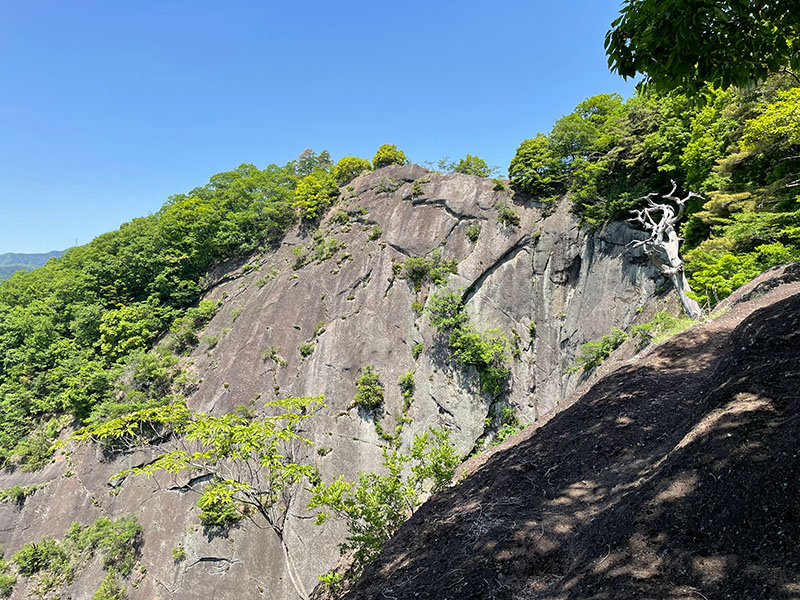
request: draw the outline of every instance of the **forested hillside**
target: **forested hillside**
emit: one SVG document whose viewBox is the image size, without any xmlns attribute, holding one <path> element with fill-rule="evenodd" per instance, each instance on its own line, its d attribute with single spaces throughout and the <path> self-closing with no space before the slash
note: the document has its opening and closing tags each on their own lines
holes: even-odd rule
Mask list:
<svg viewBox="0 0 800 600">
<path fill-rule="evenodd" d="M 6 280 L 15 272 L 19 270 L 24 270 L 28 271 L 42 266 L 51 258 L 57 257 L 62 255 L 64 251 L 53 251 L 46 253 L 14 253 L 12 252 L 0 254 L 0 281 Z"/>
</svg>

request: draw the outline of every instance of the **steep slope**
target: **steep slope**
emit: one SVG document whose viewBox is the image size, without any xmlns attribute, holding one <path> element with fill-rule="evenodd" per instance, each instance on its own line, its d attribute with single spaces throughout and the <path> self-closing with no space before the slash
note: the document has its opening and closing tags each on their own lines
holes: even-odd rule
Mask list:
<svg viewBox="0 0 800 600">
<path fill-rule="evenodd" d="M 742 301 L 712 323 L 693 327 L 605 377 L 545 425 L 525 431 L 459 485 L 430 499 L 400 530 L 346 598 L 485 598 L 543 599 L 682 598 L 800 598 L 800 570 L 798 566 L 800 469 L 798 404 L 800 381 L 800 264 L 759 279 L 735 296 Z"/>
<path fill-rule="evenodd" d="M 305 434 L 316 443 L 308 458 L 325 478 L 379 469 L 383 440 L 374 421 L 393 434 L 403 403 L 397 378 L 413 370 L 417 389 L 399 440 L 404 444 L 429 426 L 447 426 L 461 454 L 471 451 L 500 407 L 512 407 L 521 420 L 534 423 L 554 413 L 580 381 L 578 374 L 564 374 L 579 345 L 647 314 L 663 282 L 638 251 L 624 249 L 637 233 L 620 223 L 594 234 L 580 231 L 565 202 L 554 206 L 514 199 L 492 180 L 454 174 L 439 177 L 417 166 L 392 166 L 357 178 L 323 219 L 316 233 L 299 228 L 288 235 L 278 249 L 220 266 L 209 276 L 206 299 L 221 301 L 221 307 L 204 332 L 203 340 L 186 362 L 199 381 L 189 401 L 191 409 L 221 414 L 242 406 L 259 410 L 265 400 L 292 395 L 325 395 L 329 408 L 310 421 Z M 302 598 L 337 561 L 341 528 L 317 528 L 304 508 L 308 495 L 301 489 L 294 496 L 281 540 L 272 530 L 247 521 L 228 532 L 199 527 L 191 484 L 204 482 L 166 476 L 125 480 L 120 487 L 109 487 L 108 478 L 126 468 L 150 462 L 156 449 L 109 456 L 93 446 L 78 446 L 40 472 L 0 474 L 0 489 L 45 484 L 21 504 L 0 504 L 0 542 L 9 554 L 29 541 L 62 536 L 73 520 L 91 524 L 99 515 L 135 514 L 144 528 L 141 575 L 129 598 Z M 436 251 L 458 263 L 448 285 L 461 290 L 472 320 L 481 328 L 499 328 L 519 351 L 506 362 L 511 372 L 507 391 L 496 396 L 481 392 L 476 371 L 454 362 L 425 317 L 411 307 L 425 303 L 435 288 L 427 281 L 417 290 L 403 275 L 402 261 Z M 385 406 L 374 415 L 350 406 L 360 368 L 373 365 L 385 386 Z M 88 570 L 61 592 L 88 598 L 99 583 L 97 571 Z M 500 202 L 517 213 L 519 225 L 502 223 Z M 12 597 L 20 599 L 36 579 L 21 580 Z M 183 547 L 186 558 L 174 560 L 172 549 Z M 474 244 L 466 232 L 481 229 Z M 415 358 L 414 345 L 423 352 Z"/>
</svg>

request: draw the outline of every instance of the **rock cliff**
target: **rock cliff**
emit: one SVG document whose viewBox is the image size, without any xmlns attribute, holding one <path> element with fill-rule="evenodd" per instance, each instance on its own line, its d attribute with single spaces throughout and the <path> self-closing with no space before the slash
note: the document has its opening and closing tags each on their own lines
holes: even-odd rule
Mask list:
<svg viewBox="0 0 800 600">
<path fill-rule="evenodd" d="M 193 410 L 221 414 L 243 406 L 259 408 L 265 400 L 292 395 L 325 396 L 328 408 L 310 420 L 306 434 L 316 443 L 308 457 L 326 478 L 379 469 L 383 443 L 372 416 L 351 405 L 360 368 L 374 366 L 385 388 L 385 404 L 377 419 L 383 430 L 394 432 L 403 403 L 398 377 L 413 370 L 416 390 L 400 440 L 405 444 L 429 426 L 448 427 L 458 450 L 466 456 L 486 434 L 487 421 L 503 407 L 510 407 L 524 423 L 547 421 L 581 381 L 579 375 L 566 373 L 580 344 L 632 323 L 666 287 L 639 251 L 625 250 L 637 233 L 620 223 L 594 233 L 579 229 L 565 199 L 552 205 L 511 196 L 503 185 L 488 179 L 457 174 L 437 175 L 417 166 L 391 166 L 355 179 L 314 231 L 297 227 L 273 250 L 217 267 L 209 276 L 206 297 L 222 304 L 203 334 L 205 338 L 185 363 L 198 379 L 197 389 L 187 401 Z M 140 560 L 146 569 L 128 591 L 129 599 L 228 598 L 291 599 L 312 591 L 319 575 L 337 563 L 341 528 L 315 526 L 304 507 L 307 497 L 301 492 L 292 504 L 281 545 L 273 532 L 246 522 L 221 537 L 199 526 L 187 480 L 131 478 L 112 488 L 107 479 L 121 470 L 151 460 L 152 450 L 108 458 L 97 447 L 76 447 L 40 472 L 0 474 L 0 487 L 46 484 L 19 505 L 0 504 L 0 544 L 10 553 L 47 535 L 61 538 L 73 520 L 90 523 L 100 515 L 136 514 L 145 531 Z M 511 342 L 508 390 L 494 397 L 480 390 L 477 372 L 453 361 L 420 309 L 435 290 L 432 281 L 423 282 L 418 289 L 403 275 L 402 262 L 409 258 L 436 254 L 457 262 L 456 273 L 449 276 L 448 288 L 460 291 L 471 319 L 479 328 L 499 328 Z M 101 577 L 90 568 L 59 594 L 63 597 L 90 598 Z M 173 561 L 172 548 L 183 545 L 186 559 Z M 26 581 L 20 581 L 12 598 L 25 598 Z M 520 220 L 498 218 L 512 210 Z"/>
</svg>

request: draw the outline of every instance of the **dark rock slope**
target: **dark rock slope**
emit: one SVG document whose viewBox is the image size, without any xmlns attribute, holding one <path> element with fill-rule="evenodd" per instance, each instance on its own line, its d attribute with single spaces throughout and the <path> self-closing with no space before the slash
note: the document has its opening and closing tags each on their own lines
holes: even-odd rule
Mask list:
<svg viewBox="0 0 800 600">
<path fill-rule="evenodd" d="M 695 326 L 601 380 L 545 425 L 522 432 L 462 483 L 432 498 L 404 525 L 346 599 L 379 598 L 606 600 L 622 598 L 800 599 L 800 503 L 800 418 L 800 289 L 798 264 L 761 278 L 737 296 L 742 301 L 710 324 Z"/>
<path fill-rule="evenodd" d="M 580 231 L 565 202 L 552 206 L 514 200 L 491 180 L 461 175 L 434 176 L 418 166 L 394 166 L 357 178 L 322 220 L 318 236 L 297 229 L 274 251 L 246 258 L 246 263 L 222 265 L 209 277 L 207 298 L 223 302 L 203 335 L 217 344 L 201 343 L 186 363 L 201 383 L 189 402 L 192 409 L 220 414 L 242 405 L 260 407 L 265 400 L 292 395 L 325 395 L 330 408 L 310 421 L 308 434 L 317 444 L 310 456 L 326 479 L 340 473 L 348 477 L 380 467 L 382 443 L 371 416 L 350 407 L 360 367 L 371 365 L 379 372 L 386 391 L 381 423 L 386 431 L 395 431 L 394 416 L 402 407 L 398 376 L 414 370 L 416 393 L 402 437 L 404 445 L 429 426 L 448 426 L 461 453 L 468 454 L 483 435 L 487 414 L 501 406 L 512 406 L 523 422 L 541 422 L 555 412 L 579 383 L 578 374 L 565 374 L 580 344 L 651 313 L 657 288 L 663 284 L 638 251 L 625 251 L 635 232 L 620 223 L 596 234 Z M 110 489 L 107 478 L 121 470 L 151 460 L 152 451 L 119 456 L 110 461 L 95 448 L 81 446 L 37 474 L 0 473 L 0 490 L 15 485 L 47 484 L 19 505 L 0 504 L 0 542 L 8 554 L 46 535 L 61 537 L 73 520 L 90 523 L 100 515 L 136 514 L 145 529 L 140 559 L 147 571 L 128 592 L 129 598 L 295 598 L 311 591 L 320 575 L 336 563 L 342 531 L 335 526 L 321 530 L 309 520 L 302 492 L 296 499 L 285 527 L 286 552 L 270 530 L 244 524 L 221 536 L 198 527 L 194 496 L 181 479 L 129 479 L 118 489 Z M 476 372 L 449 361 L 426 319 L 412 309 L 412 302 L 425 303 L 433 288 L 426 282 L 418 293 L 394 266 L 410 257 L 429 255 L 435 250 L 459 263 L 449 286 L 462 289 L 471 318 L 481 328 L 500 328 L 520 351 L 510 361 L 509 391 L 496 398 L 480 393 Z M 97 573 L 79 576 L 62 594 L 89 598 L 98 584 Z M 503 225 L 498 219 L 500 202 L 518 214 L 519 225 Z M 186 559 L 174 562 L 171 548 L 184 546 Z M 22 579 L 12 597 L 23 598 L 27 581 Z M 576 443 L 565 431 L 561 444 L 566 448 Z M 411 348 L 420 344 L 425 348 L 416 359 Z"/>
</svg>

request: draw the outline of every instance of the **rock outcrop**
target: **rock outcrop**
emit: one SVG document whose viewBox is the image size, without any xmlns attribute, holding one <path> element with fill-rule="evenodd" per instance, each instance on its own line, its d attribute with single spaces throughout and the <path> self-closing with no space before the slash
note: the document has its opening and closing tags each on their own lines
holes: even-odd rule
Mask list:
<svg viewBox="0 0 800 600">
<path fill-rule="evenodd" d="M 325 396 L 328 407 L 309 422 L 306 434 L 316 443 L 309 457 L 325 478 L 379 469 L 382 443 L 371 414 L 350 406 L 360 368 L 370 364 L 378 372 L 385 389 L 385 402 L 377 421 L 393 432 L 403 401 L 397 379 L 413 371 L 417 388 L 401 438 L 404 444 L 430 426 L 447 427 L 460 452 L 467 456 L 486 432 L 486 419 L 501 407 L 511 407 L 522 422 L 539 423 L 555 413 L 580 382 L 580 375 L 565 373 L 582 343 L 631 324 L 664 287 L 664 281 L 641 254 L 626 247 L 639 234 L 621 223 L 593 233 L 580 229 L 565 200 L 551 205 L 512 197 L 504 187 L 489 179 L 456 174 L 434 175 L 417 166 L 392 166 L 360 177 L 343 190 L 339 203 L 327 212 L 316 231 L 299 228 L 289 234 L 278 249 L 248 257 L 246 264 L 222 265 L 210 276 L 206 298 L 221 301 L 221 307 L 203 334 L 216 338 L 214 348 L 202 342 L 186 362 L 200 382 L 188 403 L 193 410 L 221 414 L 243 406 L 259 408 L 265 400 L 289 396 Z M 307 496 L 302 490 L 295 498 L 286 523 L 283 546 L 272 531 L 246 522 L 222 536 L 199 527 L 194 506 L 197 498 L 181 479 L 129 479 L 116 489 L 108 486 L 109 477 L 125 468 L 150 461 L 153 451 L 119 456 L 110 461 L 97 448 L 83 446 L 39 472 L 0 474 L 0 486 L 47 484 L 19 505 L 0 504 L 0 542 L 8 552 L 46 536 L 62 537 L 72 521 L 91 522 L 99 516 L 135 513 L 145 529 L 140 561 L 146 568 L 128 598 L 248 598 L 291 599 L 312 591 L 318 576 L 336 564 L 342 529 L 316 527 L 304 507 Z M 507 391 L 496 397 L 481 392 L 476 371 L 454 362 L 420 309 L 435 289 L 428 281 L 417 291 L 398 265 L 410 257 L 429 256 L 435 251 L 457 262 L 457 273 L 450 276 L 449 288 L 461 290 L 472 321 L 480 328 L 499 328 L 514 347 Z M 100 581 L 89 570 L 61 592 L 62 597 L 89 597 Z M 518 214 L 519 225 L 503 224 L 497 217 L 503 205 Z M 175 562 L 170 551 L 182 544 L 186 558 Z M 16 588 L 13 598 L 24 598 L 24 580 Z"/>
<path fill-rule="evenodd" d="M 798 402 L 800 381 L 800 271 L 797 264 L 767 272 L 728 301 L 730 310 L 712 322 L 696 326 L 655 347 L 565 402 L 567 406 L 545 425 L 531 428 L 506 442 L 462 483 L 433 497 L 404 524 L 344 599 L 393 598 L 571 600 L 631 598 L 751 598 L 792 599 L 800 597 L 800 569 L 798 565 L 800 470 Z"/>
</svg>

